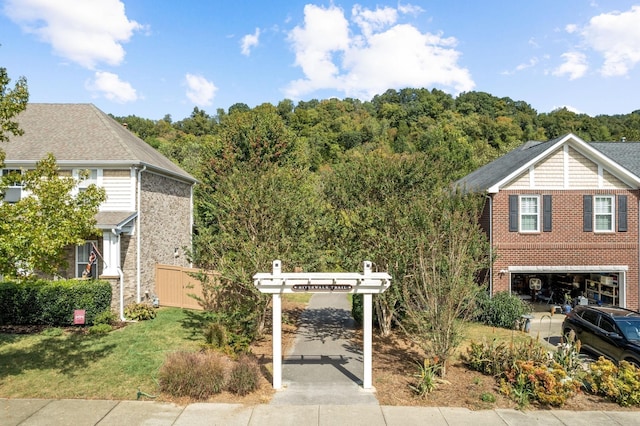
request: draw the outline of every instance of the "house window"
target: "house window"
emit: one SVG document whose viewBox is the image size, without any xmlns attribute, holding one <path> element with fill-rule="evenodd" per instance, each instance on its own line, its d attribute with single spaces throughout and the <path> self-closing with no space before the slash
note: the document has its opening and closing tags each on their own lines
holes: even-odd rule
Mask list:
<svg viewBox="0 0 640 426">
<path fill-rule="evenodd" d="M 22 198 L 22 188 L 24 184 L 20 177 L 22 173 L 20 170 L 14 169 L 3 169 L 1 173 L 3 177 L 9 175 L 13 176 L 7 184 L 7 186 L 4 190 L 2 201 L 9 203 L 15 203 Z"/>
<path fill-rule="evenodd" d="M 97 269 L 98 261 L 94 248 L 98 241 L 88 241 L 83 245 L 76 246 L 76 278 L 96 278 L 98 273 Z"/>
<path fill-rule="evenodd" d="M 88 186 L 93 184 L 98 185 L 98 169 L 74 169 L 73 172 L 73 176 L 79 181 L 78 186 L 78 191 L 81 192 L 86 190 Z M 81 180 L 83 176 L 83 173 L 86 173 L 84 180 Z"/>
<path fill-rule="evenodd" d="M 595 231 L 606 232 L 614 231 L 614 196 L 594 196 L 594 215 Z"/>
<path fill-rule="evenodd" d="M 539 196 L 520 196 L 520 232 L 539 232 Z"/>
</svg>

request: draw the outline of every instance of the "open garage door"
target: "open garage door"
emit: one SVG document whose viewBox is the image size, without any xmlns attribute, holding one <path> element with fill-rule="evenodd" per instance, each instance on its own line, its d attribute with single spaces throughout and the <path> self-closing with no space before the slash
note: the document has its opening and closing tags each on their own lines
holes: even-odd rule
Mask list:
<svg viewBox="0 0 640 426">
<path fill-rule="evenodd" d="M 625 273 L 621 271 L 599 271 L 595 272 L 587 271 L 524 271 L 520 272 L 510 272 L 511 292 L 521 298 L 535 304 L 559 305 L 596 304 L 619 306 L 624 306 Z"/>
</svg>

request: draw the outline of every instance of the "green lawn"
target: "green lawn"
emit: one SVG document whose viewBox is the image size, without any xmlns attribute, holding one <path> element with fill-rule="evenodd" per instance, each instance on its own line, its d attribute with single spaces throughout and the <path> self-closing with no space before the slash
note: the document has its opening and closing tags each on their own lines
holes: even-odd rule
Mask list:
<svg viewBox="0 0 640 426">
<path fill-rule="evenodd" d="M 198 312 L 173 308 L 160 308 L 154 320 L 138 322 L 103 335 L 94 335 L 66 332 L 59 329 L 49 329 L 39 334 L 30 335 L 0 334 L 0 398 L 45 398 L 136 399 L 139 391 L 153 395 L 158 394 L 157 375 L 167 353 L 179 350 L 198 350 L 203 342 Z M 464 350 L 469 340 L 481 341 L 483 337 L 510 341 L 531 338 L 521 333 L 469 323 L 465 333 L 467 338 L 459 351 Z M 305 303 L 308 299 L 298 301 Z"/>
<path fill-rule="evenodd" d="M 202 336 L 195 327 L 193 312 L 172 308 L 162 308 L 155 319 L 132 324 L 104 335 L 94 335 L 71 333 L 57 333 L 51 329 L 37 335 L 0 334 L 0 397 L 21 398 L 84 398 L 107 399 L 136 399 L 138 390 L 151 394 L 157 393 L 157 373 L 168 352 L 179 350 L 196 350 L 202 341 Z"/>
</svg>

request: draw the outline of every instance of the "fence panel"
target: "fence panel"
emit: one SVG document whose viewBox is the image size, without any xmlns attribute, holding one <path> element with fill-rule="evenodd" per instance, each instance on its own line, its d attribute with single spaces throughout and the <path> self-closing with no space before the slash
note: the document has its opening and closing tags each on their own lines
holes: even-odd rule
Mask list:
<svg viewBox="0 0 640 426">
<path fill-rule="evenodd" d="M 191 268 L 160 264 L 156 264 L 156 290 L 160 306 L 166 306 L 202 310 L 202 308 L 194 298 L 188 295 L 193 294 L 202 297 L 202 287 L 200 282 L 189 274 L 202 272 L 202 270 Z"/>
</svg>

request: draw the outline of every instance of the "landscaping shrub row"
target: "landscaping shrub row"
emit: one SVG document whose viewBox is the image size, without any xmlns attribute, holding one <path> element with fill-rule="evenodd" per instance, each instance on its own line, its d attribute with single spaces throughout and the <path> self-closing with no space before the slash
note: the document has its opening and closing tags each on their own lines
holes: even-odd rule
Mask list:
<svg viewBox="0 0 640 426">
<path fill-rule="evenodd" d="M 85 309 L 85 324 L 89 325 L 93 324 L 96 315 L 110 309 L 112 294 L 111 286 L 108 282 L 95 280 L 61 280 L 57 281 L 37 280 L 29 280 L 20 282 L 0 281 L 0 325 L 46 325 L 63 326 L 74 325 L 74 310 Z"/>
</svg>

